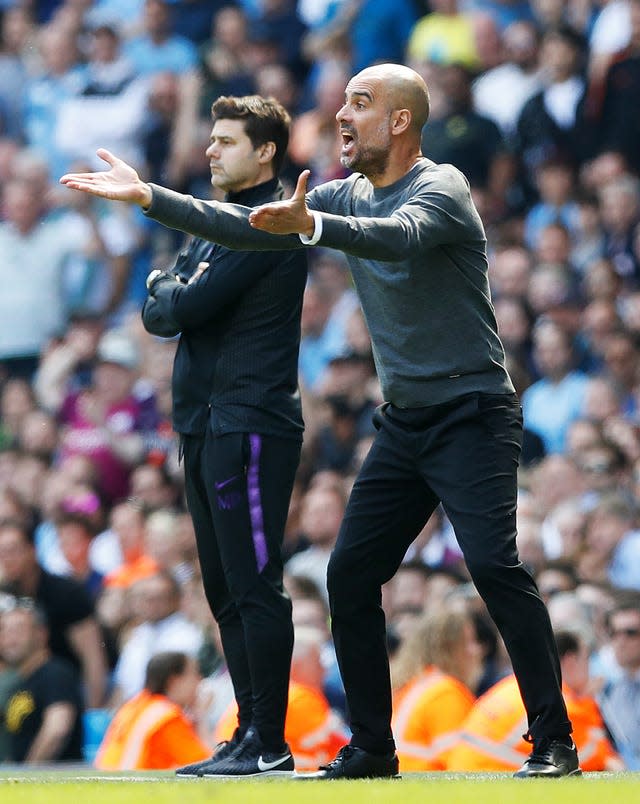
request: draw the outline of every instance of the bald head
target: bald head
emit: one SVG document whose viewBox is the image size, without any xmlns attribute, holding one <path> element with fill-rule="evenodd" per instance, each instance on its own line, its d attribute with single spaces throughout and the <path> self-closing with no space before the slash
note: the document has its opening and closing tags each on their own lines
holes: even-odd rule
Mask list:
<svg viewBox="0 0 640 804">
<path fill-rule="evenodd" d="M 411 128 L 414 132 L 421 133 L 422 129 L 426 123 L 429 115 L 430 103 L 428 88 L 423 78 L 414 70 L 403 65 L 388 63 L 371 66 L 361 71 L 352 80 L 362 79 L 378 83 L 382 86 L 387 107 L 389 111 L 403 109 L 407 109 L 411 116 Z"/>
</svg>

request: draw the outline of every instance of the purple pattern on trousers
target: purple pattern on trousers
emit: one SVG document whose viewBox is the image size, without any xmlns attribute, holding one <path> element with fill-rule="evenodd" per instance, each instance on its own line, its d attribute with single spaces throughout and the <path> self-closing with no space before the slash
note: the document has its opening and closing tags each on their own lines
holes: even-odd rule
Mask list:
<svg viewBox="0 0 640 804">
<path fill-rule="evenodd" d="M 268 555 L 265 535 L 259 478 L 259 465 L 262 442 L 260 434 L 249 434 L 250 446 L 250 456 L 247 476 L 249 512 L 258 572 L 262 572 L 268 561 Z"/>
</svg>

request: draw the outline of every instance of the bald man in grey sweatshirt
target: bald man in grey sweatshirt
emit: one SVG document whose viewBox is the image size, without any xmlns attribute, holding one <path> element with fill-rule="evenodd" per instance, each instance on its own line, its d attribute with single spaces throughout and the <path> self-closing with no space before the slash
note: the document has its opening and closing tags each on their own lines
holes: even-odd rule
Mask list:
<svg viewBox="0 0 640 804">
<path fill-rule="evenodd" d="M 465 177 L 451 165 L 437 165 L 422 155 L 419 140 L 430 109 L 427 88 L 419 74 L 401 65 L 376 65 L 351 78 L 337 119 L 342 137 L 341 161 L 354 175 L 307 190 L 308 171 L 302 173 L 292 198 L 253 209 L 198 200 L 141 182 L 134 170 L 107 152 L 99 152 L 112 168 L 106 173 L 63 176 L 64 184 L 105 197 L 136 202 L 152 217 L 164 224 L 236 249 L 270 250 L 320 246 L 338 249 L 346 253 L 371 335 L 377 370 L 386 403 L 374 414 L 377 435 L 353 487 L 327 576 L 334 641 L 348 701 L 352 739 L 314 778 L 390 777 L 399 773 L 391 727 L 391 692 L 380 587 L 394 575 L 408 548 L 440 502 L 451 521 L 472 578 L 504 640 L 520 686 L 527 713 L 532 753 L 516 776 L 562 777 L 581 773 L 560 685 L 560 668 L 549 617 L 532 578 L 519 560 L 516 543 L 517 472 L 522 436 L 521 409 L 505 367 L 489 290 L 485 234 Z"/>
</svg>

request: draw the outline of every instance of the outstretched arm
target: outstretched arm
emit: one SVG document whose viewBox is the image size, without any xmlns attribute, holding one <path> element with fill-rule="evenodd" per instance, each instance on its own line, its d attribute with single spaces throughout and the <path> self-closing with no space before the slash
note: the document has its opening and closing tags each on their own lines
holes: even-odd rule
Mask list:
<svg viewBox="0 0 640 804">
<path fill-rule="evenodd" d="M 151 187 L 140 179 L 135 169 L 106 149 L 99 149 L 96 154 L 111 167 L 108 171 L 80 173 L 69 173 L 61 177 L 60 182 L 70 188 L 108 199 L 128 202 L 137 204 L 142 207 L 147 207 L 151 204 L 152 194 Z"/>
<path fill-rule="evenodd" d="M 134 168 L 105 149 L 99 149 L 96 154 L 110 166 L 108 171 L 66 174 L 59 181 L 67 187 L 111 200 L 123 201 L 139 205 L 150 217 L 171 228 L 177 229 L 235 250 L 268 251 L 290 250 L 304 247 L 298 236 L 283 237 L 281 229 L 274 228 L 267 232 L 254 229 L 249 223 L 250 208 L 235 204 L 211 201 L 207 202 L 154 185 L 143 182 Z"/>
</svg>

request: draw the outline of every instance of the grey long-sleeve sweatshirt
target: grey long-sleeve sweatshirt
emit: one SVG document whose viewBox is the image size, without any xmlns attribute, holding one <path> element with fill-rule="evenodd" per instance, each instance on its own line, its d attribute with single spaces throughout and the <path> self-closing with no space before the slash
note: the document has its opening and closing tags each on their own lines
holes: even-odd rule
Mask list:
<svg viewBox="0 0 640 804">
<path fill-rule="evenodd" d="M 322 214 L 323 232 L 318 245 L 346 252 L 371 336 L 376 366 L 385 399 L 402 408 L 414 408 L 444 402 L 474 391 L 500 394 L 514 392 L 506 370 L 489 291 L 485 233 L 464 176 L 452 165 L 437 165 L 423 157 L 397 183 L 377 189 L 361 173 L 315 187 L 307 196 L 308 207 Z M 200 201 L 153 185 L 152 203 L 146 214 L 164 224 L 234 249 L 270 250 L 304 248 L 297 235 L 279 236 L 253 229 L 248 222 L 249 208 L 225 203 Z"/>
</svg>

